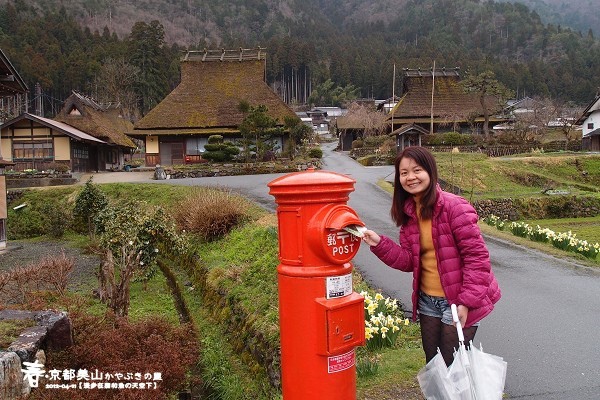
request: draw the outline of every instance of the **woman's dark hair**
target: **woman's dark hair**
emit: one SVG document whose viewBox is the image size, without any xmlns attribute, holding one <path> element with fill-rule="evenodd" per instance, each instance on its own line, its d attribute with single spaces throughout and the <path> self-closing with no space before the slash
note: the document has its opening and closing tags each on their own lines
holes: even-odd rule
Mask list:
<svg viewBox="0 0 600 400">
<path fill-rule="evenodd" d="M 400 174 L 399 167 L 400 163 L 403 158 L 409 158 L 413 160 L 425 170 L 429 174 L 430 180 L 430 185 L 423 194 L 421 198 L 421 217 L 425 219 L 430 219 L 433 213 L 433 209 L 437 199 L 437 195 L 436 188 L 438 180 L 438 175 L 436 161 L 432 154 L 426 149 L 422 147 L 412 146 L 404 149 L 395 159 L 395 171 L 393 201 L 391 211 L 391 216 L 398 227 L 407 222 L 408 217 L 405 213 L 404 208 L 405 201 L 412 196 L 402 186 L 400 182 Z"/>
</svg>

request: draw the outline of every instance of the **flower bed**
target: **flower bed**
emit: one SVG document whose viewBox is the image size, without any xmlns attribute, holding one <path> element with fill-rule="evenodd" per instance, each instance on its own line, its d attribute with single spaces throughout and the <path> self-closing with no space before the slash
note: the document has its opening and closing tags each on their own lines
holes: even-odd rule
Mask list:
<svg viewBox="0 0 600 400">
<path fill-rule="evenodd" d="M 557 248 L 566 251 L 574 252 L 582 255 L 590 259 L 596 259 L 600 251 L 600 243 L 592 244 L 585 240 L 578 239 L 575 234 L 570 231 L 565 233 L 555 232 L 547 228 L 541 228 L 538 224 L 534 227 L 524 222 L 514 222 L 508 223 L 495 215 L 491 215 L 482 219 L 487 224 L 495 227 L 500 230 L 504 230 L 507 225 L 510 232 L 517 236 L 527 238 L 533 241 L 548 243 Z"/>
</svg>

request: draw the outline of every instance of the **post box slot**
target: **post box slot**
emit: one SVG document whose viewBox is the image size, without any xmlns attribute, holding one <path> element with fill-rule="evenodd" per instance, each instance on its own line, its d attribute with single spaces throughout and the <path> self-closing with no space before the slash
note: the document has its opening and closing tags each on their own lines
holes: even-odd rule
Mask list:
<svg viewBox="0 0 600 400">
<path fill-rule="evenodd" d="M 341 230 L 349 225 L 353 225 L 364 226 L 364 224 L 350 208 L 345 206 L 341 206 L 334 209 L 328 217 L 326 222 L 325 227 L 332 230 Z"/>
</svg>

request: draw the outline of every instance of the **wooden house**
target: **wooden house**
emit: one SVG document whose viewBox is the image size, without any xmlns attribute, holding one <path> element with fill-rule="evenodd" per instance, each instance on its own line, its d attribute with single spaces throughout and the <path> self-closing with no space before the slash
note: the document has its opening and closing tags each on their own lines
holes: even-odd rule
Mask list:
<svg viewBox="0 0 600 400">
<path fill-rule="evenodd" d="M 128 135 L 145 141 L 146 166 L 162 165 L 187 164 L 201 161 L 204 148 L 210 135 L 222 135 L 226 140 L 237 141 L 242 138 L 238 127 L 246 116 L 240 109 L 240 103 L 245 102 L 251 106 L 265 105 L 268 109 L 268 114 L 277 120 L 279 125 L 283 127 L 285 117 L 297 118 L 296 114 L 271 89 L 265 82 L 265 64 L 266 54 L 264 48 L 253 49 L 189 52 L 181 59 L 181 82 L 169 95 L 134 125 L 134 129 Z M 286 138 L 285 134 L 275 138 L 279 149 L 283 149 Z"/>
<path fill-rule="evenodd" d="M 96 101 L 74 91 L 66 100 L 63 107 L 54 120 L 67 124 L 104 142 L 109 146 L 99 146 L 97 152 L 97 165 L 100 170 L 120 169 L 124 166 L 126 157 L 135 149 L 136 145 L 125 133 L 131 131 L 134 123 L 122 117 L 120 105 L 100 105 Z"/>
<path fill-rule="evenodd" d="M 336 119 L 335 124 L 335 128 L 338 138 L 338 148 L 342 151 L 348 151 L 352 150 L 352 141 L 363 138 L 366 127 L 365 123 L 356 119 L 346 116 L 341 116 Z"/>
<path fill-rule="evenodd" d="M 61 122 L 27 113 L 24 113 L 0 126 L 0 142 L 4 158 L 14 163 L 16 170 L 35 169 L 40 171 L 52 168 L 56 164 L 65 164 L 72 172 L 100 171 L 98 154 L 114 146 L 72 126 Z"/>
<path fill-rule="evenodd" d="M 5 121 L 27 111 L 28 99 L 27 101 L 28 88 L 24 81 L 14 67 L 4 52 L 0 48 L 0 124 Z"/>
<path fill-rule="evenodd" d="M 18 73 L 3 51 L 0 49 L 0 123 L 11 117 L 20 113 L 22 109 L 26 110 L 28 87 Z M 4 159 L 3 152 L 8 155 L 9 151 L 5 149 L 0 136 L 0 252 L 4 251 L 7 246 L 6 233 L 7 203 L 6 180 L 3 172 L 6 167 L 11 167 L 15 164 L 12 161 Z"/>
<path fill-rule="evenodd" d="M 581 125 L 582 129 L 582 148 L 585 150 L 598 152 L 600 149 L 600 93 L 590 102 L 574 125 Z"/>
<path fill-rule="evenodd" d="M 443 68 L 434 70 L 405 69 L 403 73 L 402 91 L 396 104 L 390 113 L 388 119 L 392 131 L 406 136 L 409 131 L 417 135 L 417 141 L 420 140 L 419 133 L 428 132 L 433 133 L 453 131 L 464 133 L 481 133 L 484 121 L 484 112 L 477 93 L 465 93 L 460 83 L 459 69 L 447 69 Z M 500 110 L 498 99 L 489 95 L 485 100 L 490 112 L 489 124 L 490 129 L 496 124 L 507 120 L 493 115 Z M 397 143 L 402 143 L 402 138 L 397 137 Z M 407 132 L 403 127 L 408 128 Z"/>
</svg>

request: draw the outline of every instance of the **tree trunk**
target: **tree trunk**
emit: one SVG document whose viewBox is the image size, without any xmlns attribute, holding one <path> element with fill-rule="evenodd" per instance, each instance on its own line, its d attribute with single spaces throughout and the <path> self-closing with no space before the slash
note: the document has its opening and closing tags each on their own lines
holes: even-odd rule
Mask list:
<svg viewBox="0 0 600 400">
<path fill-rule="evenodd" d="M 483 128 L 484 134 L 487 140 L 489 137 L 489 112 L 487 107 L 485 103 L 485 93 L 480 96 L 480 100 L 482 107 L 484 115 L 484 121 Z"/>
</svg>

